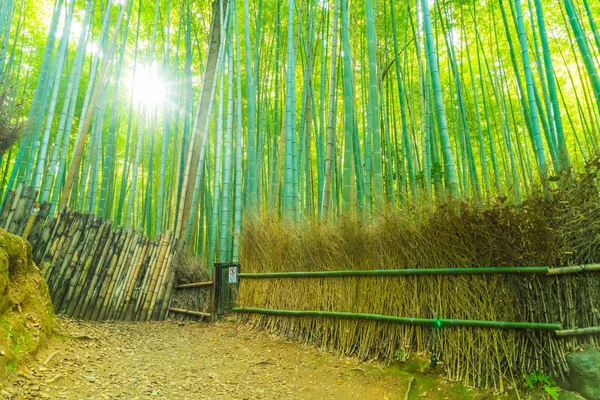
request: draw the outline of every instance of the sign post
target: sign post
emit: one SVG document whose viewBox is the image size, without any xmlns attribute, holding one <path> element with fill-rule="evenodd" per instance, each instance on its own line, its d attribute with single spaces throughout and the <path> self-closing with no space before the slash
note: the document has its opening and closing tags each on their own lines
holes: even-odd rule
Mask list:
<svg viewBox="0 0 600 400">
<path fill-rule="evenodd" d="M 229 267 L 229 283 L 237 283 L 237 267 L 233 266 L 231 267 Z"/>
</svg>

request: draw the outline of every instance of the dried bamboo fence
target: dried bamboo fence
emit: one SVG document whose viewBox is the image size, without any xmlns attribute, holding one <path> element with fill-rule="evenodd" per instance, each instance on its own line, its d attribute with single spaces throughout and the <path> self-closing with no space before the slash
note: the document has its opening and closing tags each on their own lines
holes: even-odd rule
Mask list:
<svg viewBox="0 0 600 400">
<path fill-rule="evenodd" d="M 28 239 L 32 247 L 33 261 L 44 268 L 44 273 L 56 312 L 75 318 L 90 320 L 123 320 L 136 321 L 161 320 L 166 319 L 175 280 L 173 263 L 178 241 L 169 233 L 159 234 L 154 241 L 133 231 L 126 231 L 120 227 L 113 227 L 111 221 L 105 221 L 100 217 L 69 210 L 63 211 L 56 216 L 48 216 L 52 205 L 47 202 L 40 205 L 36 203 L 37 191 L 30 187 L 21 185 L 16 190 L 8 192 L 0 213 L 0 227 L 11 233 Z"/>
</svg>

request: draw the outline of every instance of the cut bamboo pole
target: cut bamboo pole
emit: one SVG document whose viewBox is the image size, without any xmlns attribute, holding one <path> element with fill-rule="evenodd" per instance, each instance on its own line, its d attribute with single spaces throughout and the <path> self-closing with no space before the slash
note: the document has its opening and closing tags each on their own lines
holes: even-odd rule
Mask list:
<svg viewBox="0 0 600 400">
<path fill-rule="evenodd" d="M 136 288 L 127 307 L 124 309 L 125 313 L 125 321 L 134 321 L 143 303 L 144 294 L 147 289 L 151 273 L 150 268 L 150 259 L 152 258 L 153 252 L 156 247 L 156 243 L 148 239 L 145 251 L 143 257 L 140 258 L 141 263 L 140 272 L 138 275 L 138 279 L 135 284 Z"/>
<path fill-rule="evenodd" d="M 101 320 L 114 318 L 116 307 L 120 298 L 122 298 L 123 292 L 124 281 L 128 272 L 131 270 L 131 266 L 125 264 L 123 260 L 126 258 L 134 237 L 134 234 L 123 230 L 120 241 L 120 246 L 117 253 L 113 255 L 116 272 L 113 277 L 114 281 L 114 287 L 109 292 L 105 301 L 105 306 L 103 312 L 99 317 Z"/>
<path fill-rule="evenodd" d="M 13 217 L 14 217 L 15 211 L 19 204 L 21 199 L 21 195 L 24 189 L 24 184 L 20 183 L 17 188 L 17 189 L 14 193 L 14 197 L 9 209 L 8 210 L 6 221 L 4 225 L 4 229 L 8 231 L 9 233 L 11 232 L 9 228 L 10 228 Z"/>
<path fill-rule="evenodd" d="M 0 227 L 6 230 L 7 226 L 7 221 L 13 205 L 16 199 L 16 193 L 14 190 L 10 190 L 7 194 L 0 213 Z"/>
<path fill-rule="evenodd" d="M 55 230 L 57 223 L 61 222 L 55 217 L 49 217 L 39 233 L 39 236 L 36 242 L 36 246 L 32 248 L 32 257 L 35 264 L 40 266 L 45 265 L 46 269 L 43 276 L 48 277 L 53 269 L 53 265 L 51 263 L 45 262 L 40 258 L 46 248 L 48 247 L 52 239 L 51 234 Z"/>
<path fill-rule="evenodd" d="M 145 320 L 150 304 L 154 288 L 158 279 L 159 269 L 156 263 L 160 251 L 163 246 L 162 237 L 158 236 L 156 241 L 152 242 L 151 252 L 147 260 L 146 274 L 143 285 L 139 293 L 138 299 L 132 320 L 138 320 L 142 321 Z"/>
<path fill-rule="evenodd" d="M 171 245 L 171 250 L 169 256 L 168 265 L 170 265 L 170 271 L 169 280 L 166 287 L 164 296 L 162 300 L 161 310 L 158 319 L 162 320 L 166 319 L 171 301 L 173 292 L 173 288 L 175 281 L 175 270 L 173 261 L 180 245 L 178 241 L 175 237 Z"/>
<path fill-rule="evenodd" d="M 28 239 L 32 228 L 34 224 L 37 219 L 40 212 L 40 206 L 36 204 L 34 204 L 34 206 L 29 213 L 29 215 L 27 218 L 22 232 L 21 235 L 24 239 Z M 31 245 L 31 240 L 30 243 Z"/>
<path fill-rule="evenodd" d="M 27 238 L 33 248 L 38 247 L 38 241 L 42 235 L 44 225 L 47 219 L 48 214 L 51 208 L 51 203 L 45 202 L 40 205 L 39 211 L 30 227 L 26 227 L 23 236 Z"/>
<path fill-rule="evenodd" d="M 9 220 L 7 231 L 13 234 L 18 235 L 22 232 L 22 228 L 23 228 L 26 221 L 29 216 L 29 212 L 33 206 L 35 202 L 35 196 L 34 194 L 35 190 L 29 187 L 25 187 L 22 192 Z"/>
<path fill-rule="evenodd" d="M 240 307 L 231 309 L 235 312 L 254 313 L 283 316 L 294 316 L 303 317 L 307 316 L 335 318 L 361 319 L 417 325 L 431 325 L 439 328 L 451 326 L 461 326 L 487 328 L 510 329 L 560 330 L 562 326 L 558 323 L 515 322 L 497 321 L 467 320 L 451 319 L 437 319 L 415 318 L 400 317 L 387 315 L 344 312 L 301 310 L 288 310 Z"/>
<path fill-rule="evenodd" d="M 200 282 L 185 284 L 179 285 L 174 288 L 176 289 L 180 289 L 191 288 L 202 287 L 211 286 L 213 285 L 213 281 L 208 281 L 204 282 Z"/>
<path fill-rule="evenodd" d="M 87 320 L 91 319 L 97 301 L 104 284 L 104 281 L 107 275 L 108 264 L 105 261 L 108 252 L 114 250 L 114 246 L 111 246 L 115 231 L 111 231 L 112 221 L 105 221 L 102 227 L 103 232 L 97 245 L 92 251 L 89 257 L 91 264 L 95 267 L 94 274 L 81 311 L 81 318 Z"/>
<path fill-rule="evenodd" d="M 132 265 L 129 263 L 137 245 L 139 237 L 133 232 L 129 230 L 126 234 L 126 242 L 117 263 L 121 271 L 120 275 L 118 276 L 114 294 L 107 313 L 107 319 L 118 319 L 119 317 L 122 305 L 126 296 L 126 291 L 128 286 L 128 280 L 133 273 Z"/>
<path fill-rule="evenodd" d="M 163 285 L 168 268 L 168 256 L 170 251 L 171 239 L 171 233 L 167 232 L 164 239 L 162 241 L 162 247 L 159 253 L 155 268 L 158 272 L 156 283 L 151 293 L 152 294 L 147 312 L 144 319 L 148 320 L 152 319 L 155 307 L 159 297 L 164 289 Z"/>
<path fill-rule="evenodd" d="M 98 266 L 92 264 L 92 259 L 94 252 L 104 233 L 104 226 L 100 217 L 94 217 L 94 229 L 95 233 L 86 244 L 82 245 L 83 249 L 79 264 L 75 268 L 82 271 L 81 276 L 78 281 L 76 295 L 70 305 L 71 309 L 68 309 L 68 315 L 74 318 L 79 318 L 83 317 L 82 310 L 89 300 L 89 294 L 90 287 L 94 285 Z"/>
<path fill-rule="evenodd" d="M 132 276 L 127 280 L 128 287 L 126 291 L 126 296 L 124 300 L 123 310 L 130 301 L 133 295 L 143 262 L 144 257 L 148 247 L 149 239 L 145 238 L 140 238 L 140 242 L 132 249 L 131 260 L 132 265 L 136 265 L 132 272 Z"/>
<path fill-rule="evenodd" d="M 147 238 L 143 238 L 133 233 L 134 236 L 132 240 L 132 244 L 124 260 L 125 265 L 128 269 L 127 274 L 124 280 L 119 299 L 115 307 L 114 315 L 114 319 L 124 319 L 125 315 L 125 310 L 133 294 L 138 276 L 141 263 L 137 263 L 141 254 L 145 249 Z M 132 269 L 131 266 L 135 266 Z"/>
<path fill-rule="evenodd" d="M 68 291 L 64 298 L 60 298 L 61 309 L 66 309 L 66 313 L 72 317 L 76 306 L 87 277 L 87 273 L 84 269 L 86 255 L 89 247 L 89 243 L 94 239 L 97 233 L 97 225 L 93 215 L 86 215 L 85 218 L 87 222 L 83 231 L 79 236 L 79 241 L 74 237 L 72 243 L 73 249 L 70 261 L 64 268 L 65 274 L 68 274 L 68 279 L 60 277 L 56 278 L 61 281 L 66 279 L 69 285 Z"/>
<path fill-rule="evenodd" d="M 596 326 L 598 327 L 576 328 L 575 329 L 559 330 L 555 331 L 556 337 L 568 337 L 577 336 L 600 335 L 600 326 Z"/>
<path fill-rule="evenodd" d="M 69 240 L 76 231 L 76 226 L 82 221 L 74 219 L 74 213 L 70 213 L 58 215 L 59 220 L 56 224 L 52 233 L 48 233 L 50 237 L 47 245 L 39 259 L 41 260 L 50 260 L 51 265 L 56 265 L 56 259 L 60 253 L 65 251 L 68 246 L 60 246 L 69 236 Z"/>
<path fill-rule="evenodd" d="M 548 275 L 557 275 L 570 274 L 584 272 L 596 272 L 600 271 L 600 264 L 585 264 L 583 265 L 571 266 L 563 267 L 549 268 Z"/>
<path fill-rule="evenodd" d="M 145 294 L 143 310 L 139 320 L 149 320 L 148 316 L 151 315 L 158 292 L 158 287 L 160 283 L 161 277 L 164 273 L 163 271 L 164 265 L 164 258 L 168 249 L 169 241 L 168 232 L 166 237 L 161 238 L 156 257 L 150 264 L 153 270 L 149 286 Z"/>
<path fill-rule="evenodd" d="M 54 224 L 48 223 L 44 226 L 42 234 L 42 239 L 46 245 L 44 246 L 38 246 L 34 252 L 34 261 L 40 263 L 46 260 L 46 257 L 49 251 L 50 253 L 50 259 L 53 256 L 52 247 L 53 240 L 55 236 L 59 231 L 62 236 L 62 230 L 66 225 L 64 221 L 73 215 L 68 211 L 64 211 L 55 218 L 51 218 Z"/>
<path fill-rule="evenodd" d="M 68 237 L 68 246 L 62 258 L 60 253 L 56 261 L 58 267 L 52 277 L 53 285 L 52 292 L 55 309 L 61 310 L 62 295 L 59 295 L 58 291 L 62 282 L 66 282 L 63 276 L 77 265 L 79 259 L 82 243 L 85 243 L 88 237 L 92 232 L 91 226 L 92 218 L 89 216 L 83 216 L 79 221 L 79 223 L 74 227 L 75 231 L 70 233 Z M 76 280 L 71 278 L 68 282 L 73 289 L 71 290 L 76 290 Z"/>
<path fill-rule="evenodd" d="M 170 307 L 169 310 L 170 312 L 187 314 L 189 315 L 203 317 L 211 317 L 211 314 L 202 312 L 188 310 Z"/>
<path fill-rule="evenodd" d="M 152 307 L 152 311 L 150 318 L 155 320 L 159 320 L 163 310 L 165 299 L 168 295 L 169 285 L 172 289 L 173 266 L 172 261 L 173 250 L 176 243 L 170 231 L 168 231 L 169 238 L 169 242 L 164 260 L 164 268 L 162 273 L 159 277 L 160 281 L 156 298 L 155 303 Z"/>
<path fill-rule="evenodd" d="M 124 233 L 122 227 L 116 227 L 111 247 L 113 251 L 107 259 L 108 266 L 109 282 L 104 284 L 103 289 L 100 294 L 101 302 L 97 303 L 95 312 L 92 316 L 91 320 L 104 320 L 109 307 L 110 301 L 113 295 L 121 270 L 118 268 L 117 263 L 119 257 L 125 244 L 124 237 L 123 239 Z"/>
<path fill-rule="evenodd" d="M 583 272 L 595 272 L 600 271 L 600 264 L 586 264 L 584 265 L 561 267 L 488 267 L 444 268 L 423 268 L 401 269 L 356 270 L 314 271 L 296 271 L 276 272 L 254 273 L 239 273 L 237 277 L 244 278 L 297 278 L 320 277 L 339 277 L 362 276 L 391 276 L 414 275 L 466 275 L 489 274 L 527 274 L 558 275 L 571 274 Z"/>
<path fill-rule="evenodd" d="M 472 274 L 547 274 L 549 267 L 490 267 L 478 268 L 474 267 L 472 268 L 424 268 L 402 269 L 391 269 L 387 270 L 383 269 L 375 270 L 346 270 L 324 271 L 302 271 L 255 273 L 238 273 L 239 278 L 287 278 L 330 277 L 369 276 L 390 276 L 413 275 L 459 275 L 463 274 L 467 275 Z"/>
</svg>

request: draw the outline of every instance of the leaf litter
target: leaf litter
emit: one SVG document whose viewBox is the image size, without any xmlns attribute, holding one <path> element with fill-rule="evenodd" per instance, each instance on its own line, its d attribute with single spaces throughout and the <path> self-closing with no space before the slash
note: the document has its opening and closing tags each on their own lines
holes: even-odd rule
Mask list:
<svg viewBox="0 0 600 400">
<path fill-rule="evenodd" d="M 326 353 L 316 348 L 288 341 L 227 321 L 211 324 L 192 322 L 171 321 L 140 323 L 116 322 L 84 322 L 60 318 L 57 334 L 33 360 L 10 377 L 8 382 L 0 382 L 0 398 L 9 400 L 34 399 L 265 399 L 403 399 L 412 374 L 398 375 L 389 374 L 382 364 L 372 362 L 360 364 L 355 360 Z M 424 377 L 415 381 L 411 398 L 454 399 L 462 398 L 452 385 L 440 380 L 434 389 Z"/>
</svg>

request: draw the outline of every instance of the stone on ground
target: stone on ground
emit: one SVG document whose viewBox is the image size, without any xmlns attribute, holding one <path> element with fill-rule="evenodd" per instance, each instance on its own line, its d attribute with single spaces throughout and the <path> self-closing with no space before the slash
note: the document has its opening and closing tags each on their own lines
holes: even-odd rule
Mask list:
<svg viewBox="0 0 600 400">
<path fill-rule="evenodd" d="M 567 362 L 569 367 L 570 375 L 571 390 L 579 393 L 589 400 L 600 400 L 600 351 L 593 349 L 589 349 L 583 352 L 572 353 L 567 355 Z"/>
</svg>

